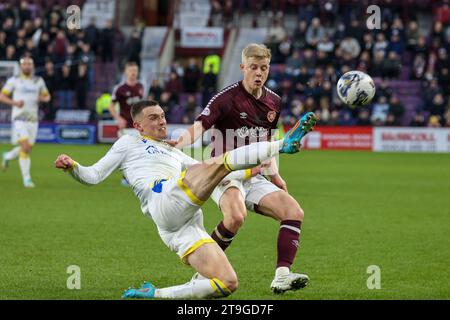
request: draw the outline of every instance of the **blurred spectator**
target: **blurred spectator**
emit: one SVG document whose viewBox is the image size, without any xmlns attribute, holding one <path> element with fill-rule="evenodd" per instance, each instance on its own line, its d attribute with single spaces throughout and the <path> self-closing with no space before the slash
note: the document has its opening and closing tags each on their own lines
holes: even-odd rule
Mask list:
<svg viewBox="0 0 450 320">
<path fill-rule="evenodd" d="M 49 92 L 52 97 L 56 97 L 55 92 L 58 87 L 58 79 L 55 70 L 53 62 L 51 60 L 47 60 L 45 64 L 45 68 L 44 72 L 42 76 L 45 82 Z M 42 109 L 44 110 L 46 120 L 53 121 L 55 116 L 55 112 L 54 107 L 55 103 L 55 99 L 50 99 L 49 102 L 42 105 Z"/>
<path fill-rule="evenodd" d="M 394 30 L 391 36 L 390 42 L 389 43 L 387 49 L 388 52 L 393 51 L 399 56 L 400 56 L 403 54 L 404 48 L 404 44 L 400 37 L 399 32 L 396 30 Z"/>
<path fill-rule="evenodd" d="M 408 27 L 406 31 L 406 45 L 408 50 L 413 51 L 418 43 L 419 37 L 420 39 L 420 34 L 417 21 L 414 21 L 414 20 L 409 22 Z"/>
<path fill-rule="evenodd" d="M 344 38 L 340 44 L 340 48 L 343 55 L 348 55 L 350 59 L 354 59 L 359 56 L 361 49 L 359 43 L 356 38 L 349 36 L 348 36 Z"/>
<path fill-rule="evenodd" d="M 436 10 L 435 13 L 435 20 L 447 26 L 450 25 L 450 8 L 449 1 L 447 0 L 443 0 L 442 2 Z"/>
<path fill-rule="evenodd" d="M 135 62 L 138 66 L 140 69 L 141 65 L 141 59 L 140 55 L 142 48 L 142 42 L 140 34 L 138 30 L 134 30 L 131 35 L 127 45 L 126 48 L 127 58 L 127 62 Z"/>
<path fill-rule="evenodd" d="M 413 120 L 410 122 L 409 126 L 414 127 L 421 127 L 425 126 L 425 117 L 420 113 L 416 113 L 414 116 Z"/>
<path fill-rule="evenodd" d="M 201 85 L 202 89 L 202 106 L 206 106 L 208 102 L 216 92 L 217 80 L 217 76 L 218 75 L 213 72 L 213 66 L 211 63 L 207 72 L 203 74 L 202 83 Z"/>
<path fill-rule="evenodd" d="M 300 72 L 301 61 L 300 58 L 300 54 L 298 51 L 294 51 L 290 57 L 286 59 L 286 73 L 292 75 L 297 76 Z"/>
<path fill-rule="evenodd" d="M 273 23 L 269 28 L 267 34 L 269 38 L 273 39 L 274 43 L 278 44 L 286 38 L 287 34 L 287 33 L 280 20 L 276 19 Z"/>
<path fill-rule="evenodd" d="M 183 85 L 184 83 L 184 90 L 189 93 L 193 93 L 198 91 L 199 83 L 199 81 L 201 77 L 201 73 L 200 69 L 197 64 L 195 58 L 190 58 L 187 65 L 184 70 Z"/>
<path fill-rule="evenodd" d="M 160 84 L 159 80 L 155 78 L 156 79 L 153 79 L 148 93 L 149 99 L 157 101 L 161 100 L 160 99 L 161 94 L 163 91 L 163 89 L 161 85 Z"/>
<path fill-rule="evenodd" d="M 178 73 L 172 72 L 171 71 L 170 76 L 170 77 L 166 84 L 165 89 L 166 92 L 169 93 L 170 97 L 170 101 L 176 104 L 180 103 L 179 102 L 179 95 L 183 90 L 182 84 L 180 79 L 177 74 Z"/>
<path fill-rule="evenodd" d="M 96 26 L 95 18 L 91 18 L 89 25 L 86 27 L 85 32 L 85 39 L 88 44 L 89 44 L 93 51 L 93 52 L 97 52 L 97 47 L 99 39 L 99 31 Z"/>
<path fill-rule="evenodd" d="M 368 108 L 360 108 L 357 112 L 357 120 L 356 125 L 359 126 L 369 126 L 371 125 L 370 116 L 370 112 Z"/>
<path fill-rule="evenodd" d="M 17 61 L 19 57 L 17 53 L 16 52 L 15 46 L 11 45 L 9 45 L 6 47 L 5 60 L 12 61 Z"/>
<path fill-rule="evenodd" d="M 111 19 L 106 22 L 105 28 L 101 30 L 100 37 L 100 48 L 102 60 L 103 63 L 113 62 L 114 58 L 113 52 L 114 48 L 114 32 L 113 25 Z"/>
<path fill-rule="evenodd" d="M 65 61 L 66 57 L 66 49 L 68 45 L 68 42 L 64 31 L 61 30 L 57 32 L 56 37 L 53 44 L 53 49 L 54 59 L 55 63 L 62 63 Z"/>
<path fill-rule="evenodd" d="M 441 127 L 441 117 L 436 115 L 431 115 L 428 120 L 427 127 L 430 127 L 437 128 Z"/>
<path fill-rule="evenodd" d="M 381 96 L 378 101 L 373 106 L 372 114 L 371 117 L 371 121 L 374 126 L 382 126 L 386 122 L 390 107 L 387 101 L 387 97 L 385 96 Z"/>
<path fill-rule="evenodd" d="M 307 44 L 306 41 L 306 34 L 308 26 L 307 22 L 303 20 L 299 20 L 297 27 L 294 31 L 293 36 L 293 45 L 294 51 L 305 48 Z"/>
<path fill-rule="evenodd" d="M 62 109 L 73 109 L 74 91 L 74 79 L 71 70 L 71 66 L 65 63 L 62 67 L 61 72 L 58 79 L 58 87 L 59 107 Z"/>
<path fill-rule="evenodd" d="M 428 106 L 427 111 L 429 111 L 430 115 L 437 115 L 435 116 L 443 117 L 445 110 L 445 101 L 443 96 L 442 93 L 436 93 L 433 98 L 432 102 Z"/>
<path fill-rule="evenodd" d="M 306 41 L 310 46 L 315 47 L 316 47 L 319 42 L 325 35 L 325 30 L 321 24 L 320 19 L 318 18 L 313 18 L 310 26 L 308 27 L 306 35 Z"/>
<path fill-rule="evenodd" d="M 405 108 L 396 95 L 394 95 L 390 98 L 389 103 L 389 115 L 393 116 L 392 123 L 392 124 L 397 126 L 401 125 L 401 121 L 405 111 Z"/>
<path fill-rule="evenodd" d="M 333 42 L 331 40 L 328 34 L 325 34 L 323 38 L 320 40 L 319 41 L 317 45 L 317 50 L 322 51 L 328 53 L 332 53 L 334 50 L 335 46 Z"/>
<path fill-rule="evenodd" d="M 395 51 L 390 51 L 388 54 L 387 58 L 383 61 L 382 68 L 382 76 L 388 78 L 394 78 L 398 77 L 400 70 L 400 59 L 398 55 L 397 55 Z"/>
<path fill-rule="evenodd" d="M 196 99 L 195 95 L 189 95 L 187 101 L 186 107 L 185 109 L 186 115 L 187 120 L 189 120 L 188 124 L 192 124 L 194 122 L 198 109 L 201 109 L 201 107 L 197 105 Z"/>
<path fill-rule="evenodd" d="M 383 56 L 386 52 L 388 46 L 388 42 L 387 42 L 384 34 L 380 32 L 380 33 L 377 34 L 375 44 L 374 42 L 373 51 L 373 55 L 376 56 L 378 52 L 382 52 L 383 54 Z"/>
<path fill-rule="evenodd" d="M 18 12 L 19 21 L 21 22 L 20 25 L 22 27 L 24 25 L 25 21 L 28 21 L 32 19 L 32 13 L 28 6 L 28 2 L 24 0 L 20 1 L 20 4 Z"/>
<path fill-rule="evenodd" d="M 89 87 L 88 74 L 88 65 L 85 63 L 79 63 L 78 65 L 77 76 L 75 85 L 77 98 L 77 105 L 79 109 L 83 109 L 87 108 L 87 95 Z"/>
<path fill-rule="evenodd" d="M 215 52 L 209 52 L 209 54 L 204 58 L 203 65 L 203 73 L 205 74 L 209 72 L 210 70 L 216 75 L 218 75 L 220 68 L 221 59 L 219 55 L 214 53 Z"/>
</svg>

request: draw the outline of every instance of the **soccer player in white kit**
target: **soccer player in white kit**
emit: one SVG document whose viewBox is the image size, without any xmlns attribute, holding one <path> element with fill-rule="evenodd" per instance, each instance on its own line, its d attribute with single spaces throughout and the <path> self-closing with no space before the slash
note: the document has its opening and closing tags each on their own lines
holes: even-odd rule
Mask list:
<svg viewBox="0 0 450 320">
<path fill-rule="evenodd" d="M 257 173 L 250 169 L 281 152 L 290 153 L 297 152 L 300 139 L 313 128 L 314 124 L 305 120 L 290 134 L 285 139 L 273 142 L 262 142 L 235 149 L 218 157 L 212 158 L 200 163 L 165 142 L 167 135 L 165 113 L 156 101 L 146 100 L 133 104 L 131 111 L 135 127 L 141 136 L 124 135 L 115 143 L 105 156 L 92 166 L 84 167 L 65 154 L 59 155 L 54 163 L 57 168 L 67 170 L 73 178 L 82 183 L 92 185 L 101 182 L 117 168 L 121 169 L 141 203 L 142 212 L 155 222 L 161 239 L 172 251 L 176 252 L 183 262 L 193 267 L 200 275 L 182 285 L 159 289 L 147 282 L 140 289 L 129 289 L 125 291 L 123 298 L 199 298 L 227 296 L 237 289 L 238 283 L 236 274 L 223 251 L 204 229 L 201 207 L 224 177 L 230 175 L 238 180 L 248 178 Z"/>
<path fill-rule="evenodd" d="M 31 178 L 30 171 L 31 161 L 30 156 L 32 148 L 36 140 L 38 128 L 38 114 L 39 102 L 49 102 L 51 97 L 43 79 L 33 75 L 34 67 L 34 63 L 32 57 L 22 57 L 19 61 L 21 70 L 20 75 L 9 78 L 0 93 L 0 102 L 12 107 L 12 128 L 11 141 L 13 145 L 18 145 L 8 152 L 3 153 L 2 164 L 3 171 L 7 169 L 9 161 L 19 158 L 19 163 L 24 186 L 31 189 L 35 186 Z"/>
</svg>

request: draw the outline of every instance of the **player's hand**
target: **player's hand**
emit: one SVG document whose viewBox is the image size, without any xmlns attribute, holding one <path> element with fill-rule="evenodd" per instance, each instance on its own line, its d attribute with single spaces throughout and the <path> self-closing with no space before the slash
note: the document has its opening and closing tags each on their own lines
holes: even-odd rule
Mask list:
<svg viewBox="0 0 450 320">
<path fill-rule="evenodd" d="M 17 101 L 13 101 L 13 105 L 19 108 L 22 108 L 24 105 L 24 101 L 22 100 L 15 100 Z"/>
<path fill-rule="evenodd" d="M 258 166 L 251 168 L 251 177 L 253 177 L 259 174 L 262 174 L 264 169 L 261 165 L 258 165 Z"/>
<path fill-rule="evenodd" d="M 50 95 L 40 95 L 39 98 L 39 102 L 41 102 L 46 103 L 50 101 Z"/>
<path fill-rule="evenodd" d="M 271 182 L 281 189 L 287 192 L 287 185 L 285 181 L 283 180 L 279 174 L 274 174 L 276 175 L 270 176 Z"/>
<path fill-rule="evenodd" d="M 69 157 L 69 156 L 65 154 L 60 154 L 55 161 L 55 167 L 59 169 L 68 169 L 72 168 L 74 164 L 74 160 Z"/>
<path fill-rule="evenodd" d="M 119 129 L 123 129 L 127 127 L 127 122 L 123 117 L 119 117 L 117 121 L 117 124 Z"/>
</svg>

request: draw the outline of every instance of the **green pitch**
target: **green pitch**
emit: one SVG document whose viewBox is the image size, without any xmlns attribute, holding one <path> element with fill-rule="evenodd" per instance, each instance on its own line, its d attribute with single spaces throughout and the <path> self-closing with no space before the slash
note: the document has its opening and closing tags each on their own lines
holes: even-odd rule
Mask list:
<svg viewBox="0 0 450 320">
<path fill-rule="evenodd" d="M 358 152 L 307 152 L 301 154 L 281 157 L 281 171 L 287 182 L 290 193 L 300 202 L 306 214 L 301 237 L 301 246 L 292 270 L 309 274 L 311 279 L 310 286 L 300 291 L 275 296 L 268 290 L 274 271 L 278 225 L 275 221 L 252 213 L 227 253 L 240 279 L 240 288 L 231 298 L 238 299 L 449 299 L 450 290 L 450 154 L 389 154 Z M 13 162 L 7 172 L 0 174 L 0 299 L 119 299 L 125 288 L 139 285 L 144 279 L 152 281 L 156 286 L 167 286 L 184 283 L 192 277 L 192 270 L 181 263 L 175 254 L 169 251 L 158 237 L 154 223 L 140 213 L 139 204 L 131 190 L 120 186 L 121 173 L 115 173 L 101 185 L 89 187 L 78 184 L 67 175 L 53 168 L 53 162 L 58 153 L 65 152 L 84 164 L 93 164 L 110 146 L 85 146 L 37 145 L 32 156 L 32 177 L 38 188 L 31 190 L 23 189 L 17 162 Z M 221 219 L 221 214 L 210 200 L 204 208 L 206 228 L 209 232 Z M 81 271 L 81 290 L 69 290 L 66 285 L 69 265 L 78 265 Z M 377 265 L 381 272 L 381 289 L 369 290 L 367 286 L 367 267 Z M 0 151 L 5 151 L 10 146 L 0 145 Z"/>
</svg>

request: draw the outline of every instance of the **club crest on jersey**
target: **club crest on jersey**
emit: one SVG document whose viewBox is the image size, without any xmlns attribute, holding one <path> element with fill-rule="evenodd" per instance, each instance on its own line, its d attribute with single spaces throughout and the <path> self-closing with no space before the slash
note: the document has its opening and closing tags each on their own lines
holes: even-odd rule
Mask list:
<svg viewBox="0 0 450 320">
<path fill-rule="evenodd" d="M 274 111 L 269 111 L 267 115 L 267 120 L 268 118 L 269 122 L 273 122 L 275 120 L 276 116 L 276 112 Z"/>
</svg>

